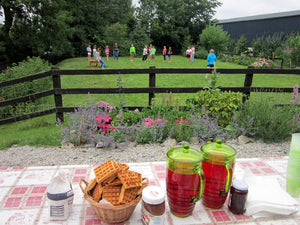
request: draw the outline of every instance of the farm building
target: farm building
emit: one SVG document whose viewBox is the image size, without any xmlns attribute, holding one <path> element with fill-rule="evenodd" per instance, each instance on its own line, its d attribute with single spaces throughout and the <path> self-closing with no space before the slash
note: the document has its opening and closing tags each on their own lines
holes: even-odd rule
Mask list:
<svg viewBox="0 0 300 225">
<path fill-rule="evenodd" d="M 271 35 L 275 33 L 279 33 L 282 32 L 286 34 L 289 34 L 293 32 L 300 32 L 300 9 L 295 11 L 291 11 L 278 13 L 265 14 L 253 16 L 228 19 L 221 20 L 216 24 L 223 26 L 223 29 L 229 33 L 231 37 L 238 40 L 243 33 L 246 38 L 250 44 L 253 40 L 264 35 Z"/>
</svg>

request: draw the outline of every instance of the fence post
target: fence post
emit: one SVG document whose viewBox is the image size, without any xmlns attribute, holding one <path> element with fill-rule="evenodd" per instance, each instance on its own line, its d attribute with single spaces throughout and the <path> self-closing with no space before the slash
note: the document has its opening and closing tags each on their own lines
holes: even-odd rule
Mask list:
<svg viewBox="0 0 300 225">
<path fill-rule="evenodd" d="M 244 85 L 245 89 L 246 87 L 250 89 L 249 90 L 245 92 L 246 96 L 243 97 L 243 102 L 244 102 L 248 99 L 249 99 L 251 91 L 250 92 L 251 85 L 252 87 L 253 73 L 252 71 L 251 73 L 247 73 L 245 77 Z M 249 65 L 248 69 L 250 69 L 254 67 L 250 67 Z"/>
<path fill-rule="evenodd" d="M 61 109 L 63 106 L 63 102 L 61 92 L 61 82 L 59 70 L 55 68 L 56 69 L 52 69 L 52 74 L 54 94 L 54 98 L 56 111 L 56 121 L 59 122 L 64 122 L 64 117 L 63 112 L 62 112 L 58 109 Z"/>
<path fill-rule="evenodd" d="M 154 71 L 152 71 L 150 70 L 157 68 L 155 66 L 148 68 L 150 69 L 149 76 L 149 88 L 155 87 L 156 85 L 156 75 Z M 149 101 L 148 99 L 149 103 L 148 101 L 149 106 L 151 106 L 152 99 L 154 98 L 154 92 L 149 92 Z"/>
</svg>

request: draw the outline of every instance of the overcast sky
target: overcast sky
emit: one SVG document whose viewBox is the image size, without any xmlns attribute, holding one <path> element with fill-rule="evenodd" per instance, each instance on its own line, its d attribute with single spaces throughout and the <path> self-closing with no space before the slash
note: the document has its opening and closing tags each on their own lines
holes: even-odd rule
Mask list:
<svg viewBox="0 0 300 225">
<path fill-rule="evenodd" d="M 216 9 L 216 13 L 215 18 L 220 19 L 227 19 L 239 17 L 258 15 L 262 14 L 282 12 L 297 10 L 300 10 L 300 0 L 218 0 L 223 4 Z M 137 4 L 139 0 L 132 0 L 133 4 Z M 0 15 L 0 22 L 2 22 L 2 19 Z"/>
<path fill-rule="evenodd" d="M 215 18 L 220 19 L 227 19 L 239 17 L 250 16 L 264 14 L 282 12 L 300 10 L 300 0 L 219 0 L 222 4 L 222 6 L 218 7 L 216 10 Z"/>
<path fill-rule="evenodd" d="M 220 19 L 227 19 L 239 17 L 250 16 L 264 14 L 282 12 L 297 10 L 300 10 L 300 0 L 218 0 L 223 4 L 216 9 L 215 18 Z M 132 0 L 133 4 L 137 4 L 139 0 Z"/>
</svg>

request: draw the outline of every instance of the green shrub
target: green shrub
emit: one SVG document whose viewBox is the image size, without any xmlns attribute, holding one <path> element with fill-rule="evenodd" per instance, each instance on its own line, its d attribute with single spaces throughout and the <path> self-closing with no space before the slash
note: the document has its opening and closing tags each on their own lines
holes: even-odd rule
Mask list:
<svg viewBox="0 0 300 225">
<path fill-rule="evenodd" d="M 219 124 L 225 128 L 230 122 L 235 112 L 241 107 L 242 103 L 243 94 L 238 92 L 224 91 L 226 92 L 217 91 L 206 90 L 202 91 L 199 91 L 195 97 L 186 101 L 190 108 L 193 107 L 197 110 L 203 111 L 203 106 L 210 116 L 214 118 L 218 118 Z"/>
<path fill-rule="evenodd" d="M 201 48 L 195 52 L 195 58 L 200 59 L 205 59 L 206 60 L 208 53 L 208 51 L 206 49 L 202 48 Z"/>
<path fill-rule="evenodd" d="M 256 129 L 253 137 L 257 139 L 262 139 L 266 141 L 272 141 L 277 142 L 281 141 L 290 136 L 292 129 L 292 121 L 295 115 L 295 110 L 292 109 L 294 108 L 289 106 L 285 107 L 280 107 L 273 104 L 272 98 L 264 97 L 263 95 L 259 98 L 251 98 L 244 103 L 241 108 L 236 114 L 236 119 L 240 126 L 246 129 L 249 123 L 249 119 L 253 119 L 253 125 Z M 248 130 L 245 135 L 250 135 Z"/>
<path fill-rule="evenodd" d="M 51 70 L 51 65 L 47 62 L 38 57 L 30 58 L 28 56 L 27 60 L 13 65 L 0 74 L 0 82 L 18 78 L 42 72 Z M 7 100 L 47 90 L 50 90 L 53 86 L 52 81 L 50 76 L 45 78 L 38 79 L 5 87 L 0 89 L 0 95 L 1 99 Z M 40 110 L 45 108 L 45 104 L 54 99 L 46 97 L 32 101 L 20 103 L 13 106 L 1 107 L 0 110 L 0 118 L 6 118 L 12 116 L 16 116 L 23 115 L 25 111 L 25 113 L 29 113 Z"/>
</svg>

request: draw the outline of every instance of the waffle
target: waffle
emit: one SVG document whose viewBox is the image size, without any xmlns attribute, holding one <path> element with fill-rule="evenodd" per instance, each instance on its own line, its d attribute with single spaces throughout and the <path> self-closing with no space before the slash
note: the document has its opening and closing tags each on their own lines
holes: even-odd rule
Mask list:
<svg viewBox="0 0 300 225">
<path fill-rule="evenodd" d="M 101 185 L 97 183 L 97 184 L 94 189 L 92 195 L 94 201 L 99 202 L 102 196 L 103 190 L 102 186 Z"/>
<path fill-rule="evenodd" d="M 123 204 L 129 203 L 130 202 L 134 200 L 135 199 L 140 188 L 140 187 L 131 188 L 127 189 L 124 188 L 124 186 L 123 184 L 119 198 L 119 202 Z"/>
<path fill-rule="evenodd" d="M 107 184 L 109 186 L 117 186 L 122 185 L 122 183 L 118 177 L 116 177 L 112 182 Z"/>
<path fill-rule="evenodd" d="M 95 178 L 90 180 L 87 186 L 87 192 L 94 201 L 98 202 L 103 199 L 115 206 L 129 203 L 141 195 L 143 188 L 148 185 L 142 183 L 142 174 L 129 170 L 129 166 L 121 163 L 116 163 L 114 160 L 110 160 L 94 168 Z"/>
<path fill-rule="evenodd" d="M 137 187 L 141 187 L 142 185 L 142 178 L 141 174 L 140 174 L 136 172 L 127 170 L 128 171 L 123 171 L 119 173 L 118 172 L 118 176 L 122 183 L 125 189 Z"/>
<path fill-rule="evenodd" d="M 118 163 L 119 167 L 120 167 L 121 171 L 124 171 L 129 169 L 129 166 L 126 164 Z"/>
<path fill-rule="evenodd" d="M 120 186 L 105 186 L 103 189 L 103 194 L 102 198 L 111 203 L 112 205 L 117 206 L 115 205 L 120 205 L 119 201 L 119 197 L 121 192 L 121 188 L 123 188 Z"/>
<path fill-rule="evenodd" d="M 105 186 L 105 184 L 110 184 L 111 183 L 116 179 L 118 178 L 116 173 L 115 175 L 113 175 L 102 182 Z"/>
<path fill-rule="evenodd" d="M 97 182 L 95 178 L 91 180 L 90 181 L 87 187 L 87 191 L 90 195 L 91 194 L 93 189 L 97 184 Z"/>
<path fill-rule="evenodd" d="M 110 160 L 102 164 L 95 168 L 94 167 L 94 171 L 96 178 L 97 182 L 100 183 L 101 183 L 111 177 L 117 175 L 120 170 L 119 166 L 114 160 Z"/>
</svg>

